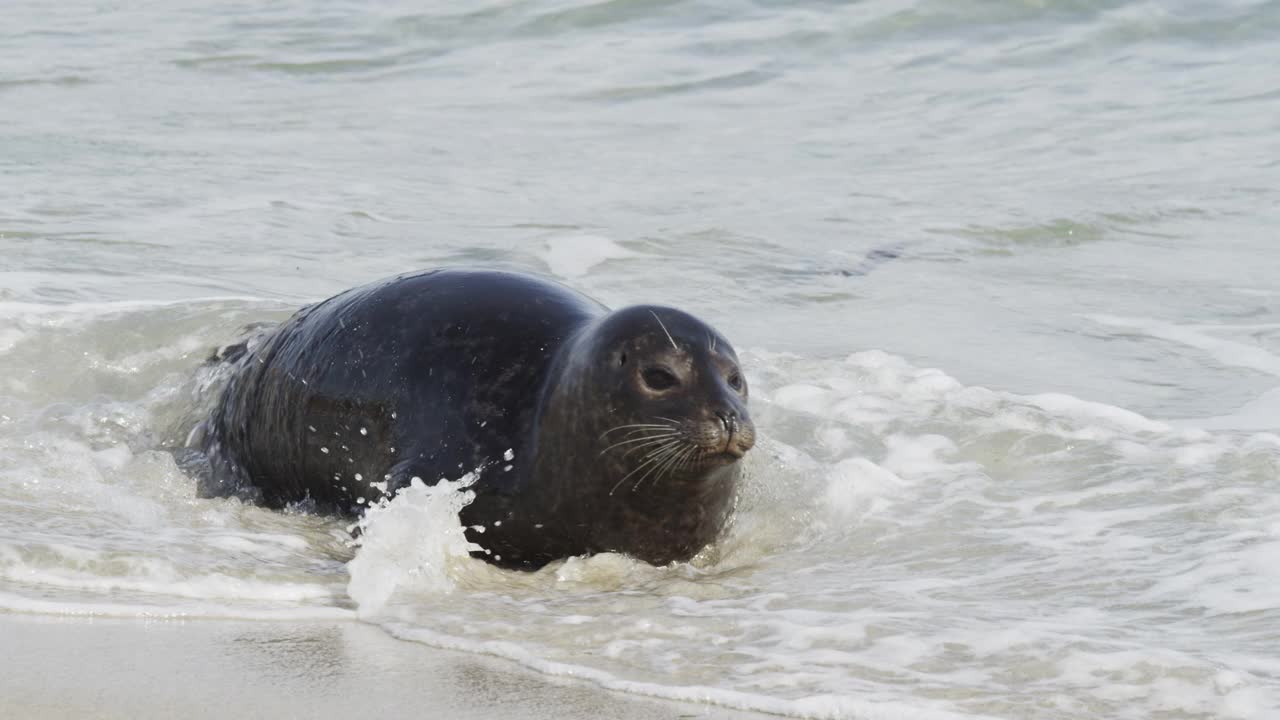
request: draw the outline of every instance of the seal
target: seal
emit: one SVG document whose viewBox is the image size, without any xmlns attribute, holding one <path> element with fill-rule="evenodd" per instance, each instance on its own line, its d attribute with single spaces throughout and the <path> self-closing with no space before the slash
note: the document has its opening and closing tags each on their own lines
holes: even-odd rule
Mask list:
<svg viewBox="0 0 1280 720">
<path fill-rule="evenodd" d="M 679 309 L 646 305 L 613 310 L 558 283 L 516 273 L 451 269 L 400 276 L 353 289 L 301 310 L 263 338 L 227 355 L 231 374 L 195 443 L 216 483 L 250 494 L 270 508 L 302 503 L 319 511 L 352 515 L 420 479 L 428 484 L 473 473 L 474 499 L 459 512 L 469 540 L 484 549 L 474 554 L 502 567 L 532 570 L 566 556 L 618 551 L 658 566 L 691 558 L 718 536 L 730 513 L 740 473 L 740 459 L 754 446 L 755 431 L 747 409 L 748 388 L 732 345 L 711 327 Z"/>
</svg>

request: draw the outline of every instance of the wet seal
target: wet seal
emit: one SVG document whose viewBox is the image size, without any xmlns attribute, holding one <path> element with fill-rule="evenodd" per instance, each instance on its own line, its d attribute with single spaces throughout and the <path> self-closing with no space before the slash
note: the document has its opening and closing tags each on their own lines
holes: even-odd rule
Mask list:
<svg viewBox="0 0 1280 720">
<path fill-rule="evenodd" d="M 233 368 L 214 409 L 192 441 L 204 456 L 214 486 L 245 493 L 272 508 L 301 503 L 320 511 L 352 515 L 419 479 L 429 484 L 475 471 L 474 499 L 459 513 L 470 540 L 484 549 L 476 554 L 499 566 L 533 570 L 559 558 L 605 552 L 620 552 L 656 565 L 688 560 L 717 538 L 730 513 L 743 457 L 754 445 L 755 431 L 747 409 L 748 389 L 732 345 L 712 328 L 685 312 L 662 306 L 634 306 L 614 311 L 560 284 L 523 274 L 450 269 L 407 275 L 359 287 L 302 310 L 260 340 L 221 355 Z"/>
</svg>

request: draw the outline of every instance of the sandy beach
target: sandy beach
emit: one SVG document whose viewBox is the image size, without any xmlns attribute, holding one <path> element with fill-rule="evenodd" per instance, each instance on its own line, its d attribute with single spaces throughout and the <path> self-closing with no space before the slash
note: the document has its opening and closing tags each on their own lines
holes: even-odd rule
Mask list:
<svg viewBox="0 0 1280 720">
<path fill-rule="evenodd" d="M 135 620 L 0 614 L 0 717 L 25 720 L 186 718 L 199 719 L 402 717 L 445 718 L 633 718 L 637 719 L 766 717 L 705 706 L 629 697 L 570 680 L 551 679 L 496 659 L 436 649 L 393 639 L 377 628 L 358 622 L 303 622 Z"/>
</svg>

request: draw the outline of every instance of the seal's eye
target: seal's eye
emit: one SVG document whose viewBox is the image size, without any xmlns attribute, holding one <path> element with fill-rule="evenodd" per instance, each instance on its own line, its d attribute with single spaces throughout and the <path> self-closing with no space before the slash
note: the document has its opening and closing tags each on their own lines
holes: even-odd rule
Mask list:
<svg viewBox="0 0 1280 720">
<path fill-rule="evenodd" d="M 627 361 L 627 355 L 625 352 L 620 354 L 618 365 L 621 366 L 625 365 Z"/>
<path fill-rule="evenodd" d="M 740 391 L 742 389 L 743 385 L 742 379 L 739 373 L 735 372 L 728 379 L 729 386 L 736 391 Z"/>
<path fill-rule="evenodd" d="M 658 367 L 652 367 L 645 369 L 642 373 L 642 378 L 645 384 L 649 389 L 656 390 L 666 390 L 674 387 L 680 383 L 675 375 L 665 369 Z"/>
</svg>

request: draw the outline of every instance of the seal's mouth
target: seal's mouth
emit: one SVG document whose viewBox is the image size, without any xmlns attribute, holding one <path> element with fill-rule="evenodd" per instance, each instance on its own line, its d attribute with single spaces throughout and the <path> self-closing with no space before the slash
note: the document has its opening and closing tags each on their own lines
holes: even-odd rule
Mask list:
<svg viewBox="0 0 1280 720">
<path fill-rule="evenodd" d="M 735 449 L 731 450 L 722 449 L 710 450 L 700 453 L 696 463 L 703 467 L 714 467 L 728 465 L 740 460 L 746 453 Z"/>
</svg>

